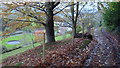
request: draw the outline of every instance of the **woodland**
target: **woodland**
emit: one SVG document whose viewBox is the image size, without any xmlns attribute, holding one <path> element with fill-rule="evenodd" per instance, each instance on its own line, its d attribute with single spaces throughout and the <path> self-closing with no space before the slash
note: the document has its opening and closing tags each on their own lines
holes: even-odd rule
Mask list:
<svg viewBox="0 0 120 68">
<path fill-rule="evenodd" d="M 18 67 L 25 66 L 29 66 L 37 68 L 44 67 L 73 67 L 92 66 L 115 66 L 119 67 L 120 65 L 120 2 L 86 2 L 82 1 L 80 2 L 49 2 L 22 2 L 16 1 L 14 2 L 0 2 L 0 66 L 5 67 L 13 66 Z"/>
</svg>

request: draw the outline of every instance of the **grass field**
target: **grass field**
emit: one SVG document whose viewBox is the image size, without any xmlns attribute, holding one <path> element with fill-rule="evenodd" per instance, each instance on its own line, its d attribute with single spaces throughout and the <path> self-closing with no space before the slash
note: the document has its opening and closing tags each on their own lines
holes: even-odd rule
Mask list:
<svg viewBox="0 0 120 68">
<path fill-rule="evenodd" d="M 22 45 L 26 42 L 32 42 L 31 38 L 33 38 L 35 37 L 31 34 L 26 34 L 22 35 L 16 36 L 6 38 L 1 41 L 2 45 L 6 46 L 8 48 L 6 49 L 11 49 Z M 10 40 L 16 40 L 20 41 L 20 44 L 14 45 L 7 44 L 8 41 L 12 41 Z"/>
<path fill-rule="evenodd" d="M 34 38 L 34 36 L 30 34 L 25 34 L 27 35 L 21 35 L 7 38 L 3 40 L 2 39 L 2 44 L 6 46 L 8 48 L 12 48 L 13 46 L 14 45 L 10 45 L 6 44 L 7 41 L 16 40 L 21 40 L 21 39 L 26 37 L 27 38 L 26 41 L 27 39 L 29 43 L 31 40 L 31 38 Z M 33 47 L 32 43 L 31 45 L 25 47 L 15 50 L 12 51 L 7 53 L 1 54 L 0 55 L 1 56 L 3 57 L 1 59 L 0 57 L 0 61 L 1 63 L 3 58 L 4 59 L 10 56 L 20 53 L 33 48 Z M 68 38 L 72 36 L 69 34 L 64 35 L 66 36 L 59 36 L 55 37 L 56 41 L 66 39 L 64 38 Z M 40 45 L 42 43 L 35 43 L 34 45 L 35 47 Z M 15 45 L 16 46 L 21 46 L 22 42 L 21 44 Z"/>
</svg>

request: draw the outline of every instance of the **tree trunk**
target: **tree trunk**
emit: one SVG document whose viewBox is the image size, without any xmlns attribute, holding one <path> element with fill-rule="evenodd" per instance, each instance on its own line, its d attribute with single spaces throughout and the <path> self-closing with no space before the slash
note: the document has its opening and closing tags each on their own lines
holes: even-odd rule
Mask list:
<svg viewBox="0 0 120 68">
<path fill-rule="evenodd" d="M 74 5 L 71 6 L 71 10 L 72 18 L 72 23 L 73 35 L 74 37 L 76 34 L 76 25 L 79 12 L 78 14 L 79 4 L 79 2 L 77 2 L 76 7 L 76 16 L 74 16 Z M 74 4 L 74 2 L 71 3 Z"/>
<path fill-rule="evenodd" d="M 47 5 L 51 3 L 47 2 L 46 5 L 47 3 L 46 8 L 47 13 L 46 18 L 46 26 L 45 27 L 46 31 L 47 41 L 48 43 L 53 42 L 55 42 L 54 27 L 53 14 L 53 10 L 50 5 Z"/>
<path fill-rule="evenodd" d="M 54 18 L 52 16 L 48 17 L 47 15 L 46 26 L 45 28 L 46 30 L 47 42 L 55 42 L 54 29 L 54 23 L 52 19 L 50 18 Z"/>
<path fill-rule="evenodd" d="M 72 28 L 73 36 L 77 35 L 76 34 L 76 22 L 73 20 L 75 19 L 74 16 L 74 5 L 72 5 L 71 8 L 72 20 Z M 74 4 L 74 2 L 70 3 L 73 4 Z"/>
<path fill-rule="evenodd" d="M 77 35 L 76 34 L 76 23 L 74 23 L 72 27 L 73 32 L 73 36 Z"/>
</svg>

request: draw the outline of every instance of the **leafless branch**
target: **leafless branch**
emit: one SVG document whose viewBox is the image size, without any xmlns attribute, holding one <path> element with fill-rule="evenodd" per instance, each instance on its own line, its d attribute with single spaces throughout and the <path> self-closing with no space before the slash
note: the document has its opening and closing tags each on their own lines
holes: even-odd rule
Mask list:
<svg viewBox="0 0 120 68">
<path fill-rule="evenodd" d="M 58 5 L 61 3 L 59 2 L 54 2 L 54 4 L 52 8 L 53 9 Z"/>
<path fill-rule="evenodd" d="M 64 13 L 64 15 L 70 19 L 71 21 L 72 17 L 71 16 L 67 16 L 69 15 Z"/>
<path fill-rule="evenodd" d="M 78 15 L 79 15 L 83 8 L 86 6 L 87 2 L 82 6 L 82 7 L 79 12 Z"/>
<path fill-rule="evenodd" d="M 62 27 L 68 27 L 73 28 L 70 26 L 59 26 Z"/>
<path fill-rule="evenodd" d="M 79 12 L 78 14 L 78 16 L 79 14 L 82 19 L 82 15 L 80 13 L 85 6 L 86 6 L 87 2 L 82 6 L 82 7 Z"/>
<path fill-rule="evenodd" d="M 64 10 L 64 9 L 73 5 L 76 5 L 76 3 L 74 4 L 65 6 L 64 8 L 59 11 L 53 14 L 55 15 Z"/>
<path fill-rule="evenodd" d="M 48 13 L 44 10 L 46 9 L 42 7 L 44 6 L 43 4 L 41 7 L 37 7 L 29 5 L 27 5 L 31 7 L 42 11 L 45 12 L 46 15 Z"/>
<path fill-rule="evenodd" d="M 78 8 L 79 10 L 79 2 L 77 2 L 76 9 L 76 13 L 75 22 L 77 22 L 78 17 L 79 13 Z"/>
</svg>

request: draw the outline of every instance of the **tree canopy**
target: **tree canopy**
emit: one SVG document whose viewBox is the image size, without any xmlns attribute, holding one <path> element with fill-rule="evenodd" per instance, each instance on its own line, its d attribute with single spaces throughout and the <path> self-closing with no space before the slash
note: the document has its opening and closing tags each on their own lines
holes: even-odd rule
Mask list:
<svg viewBox="0 0 120 68">
<path fill-rule="evenodd" d="M 105 9 L 105 13 L 103 13 L 103 17 L 105 22 L 105 24 L 108 30 L 116 33 L 120 33 L 120 2 L 109 2 L 108 5 L 109 7 Z"/>
</svg>

